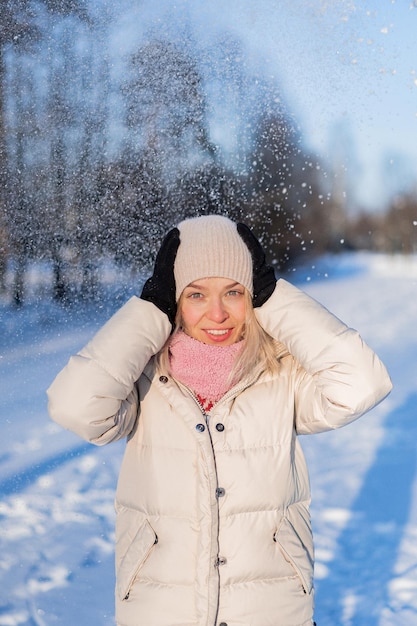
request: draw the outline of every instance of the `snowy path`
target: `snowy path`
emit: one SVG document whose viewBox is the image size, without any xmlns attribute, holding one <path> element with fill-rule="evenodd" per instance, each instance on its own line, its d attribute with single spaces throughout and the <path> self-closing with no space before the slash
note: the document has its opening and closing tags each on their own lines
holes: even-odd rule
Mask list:
<svg viewBox="0 0 417 626">
<path fill-rule="evenodd" d="M 386 401 L 369 414 L 348 428 L 302 440 L 310 466 L 313 494 L 312 511 L 317 551 L 316 581 L 317 593 L 317 621 L 320 626 L 411 626 L 417 624 L 417 374 L 417 264 L 390 258 L 364 257 L 365 269 L 335 280 L 315 283 L 307 290 L 360 332 L 386 363 L 394 383 L 394 391 Z"/>
<path fill-rule="evenodd" d="M 299 275 L 299 284 L 360 332 L 386 362 L 396 387 L 390 398 L 363 419 L 339 431 L 301 439 L 309 462 L 313 495 L 312 515 L 316 541 L 317 626 L 417 626 L 417 261 L 362 255 L 328 259 L 311 269 L 311 280 Z M 0 440 L 0 626 L 91 626 L 113 626 L 113 499 L 123 443 L 95 449 L 47 420 L 45 389 L 71 354 L 84 344 L 98 326 L 110 315 L 110 310 L 64 313 L 47 304 L 14 312 L 0 305 L 1 324 L 0 349 L 0 419 L 2 436 Z"/>
</svg>

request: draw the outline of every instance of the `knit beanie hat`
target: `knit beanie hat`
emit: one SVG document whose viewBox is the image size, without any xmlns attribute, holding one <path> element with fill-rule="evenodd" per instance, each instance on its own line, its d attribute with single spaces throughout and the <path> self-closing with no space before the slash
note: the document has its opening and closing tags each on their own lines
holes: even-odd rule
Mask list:
<svg viewBox="0 0 417 626">
<path fill-rule="evenodd" d="M 241 284 L 253 295 L 253 283 L 252 258 L 249 250 L 237 230 L 236 223 L 223 216 L 217 215 L 208 215 L 184 220 L 178 224 L 180 235 L 180 242 L 174 266 L 174 271 L 176 287 L 176 300 L 178 300 L 182 292 L 187 285 L 198 279 L 213 277 L 229 278 Z"/>
</svg>

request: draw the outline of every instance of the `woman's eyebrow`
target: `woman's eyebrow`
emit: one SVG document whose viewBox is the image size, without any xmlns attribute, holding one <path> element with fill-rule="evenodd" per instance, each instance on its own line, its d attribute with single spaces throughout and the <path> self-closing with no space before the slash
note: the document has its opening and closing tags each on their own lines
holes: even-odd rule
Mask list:
<svg viewBox="0 0 417 626">
<path fill-rule="evenodd" d="M 208 288 L 208 286 L 203 286 L 196 283 L 190 283 L 185 289 L 189 288 L 203 290 Z M 225 289 L 230 289 L 239 285 L 241 284 L 236 281 L 235 281 L 224 286 Z"/>
<path fill-rule="evenodd" d="M 199 285 L 196 283 L 191 283 L 184 289 L 196 289 L 203 290 L 204 288 L 203 286 Z"/>
</svg>

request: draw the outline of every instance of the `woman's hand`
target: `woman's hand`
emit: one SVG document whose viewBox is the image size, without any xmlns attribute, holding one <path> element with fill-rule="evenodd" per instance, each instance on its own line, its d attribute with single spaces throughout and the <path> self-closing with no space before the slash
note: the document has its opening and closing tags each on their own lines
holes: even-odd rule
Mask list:
<svg viewBox="0 0 417 626">
<path fill-rule="evenodd" d="M 242 223 L 237 223 L 237 229 L 239 234 L 248 248 L 251 254 L 253 263 L 253 306 L 258 307 L 262 306 L 272 294 L 275 288 L 276 284 L 275 272 L 272 266 L 266 264 L 265 254 L 260 243 L 248 226 Z"/>
<path fill-rule="evenodd" d="M 179 232 L 178 228 L 173 228 L 165 237 L 159 250 L 155 262 L 153 274 L 145 283 L 142 291 L 141 298 L 152 303 L 168 316 L 169 320 L 174 328 L 177 309 L 176 298 L 176 289 L 174 273 L 174 265 L 176 256 L 180 242 Z"/>
</svg>

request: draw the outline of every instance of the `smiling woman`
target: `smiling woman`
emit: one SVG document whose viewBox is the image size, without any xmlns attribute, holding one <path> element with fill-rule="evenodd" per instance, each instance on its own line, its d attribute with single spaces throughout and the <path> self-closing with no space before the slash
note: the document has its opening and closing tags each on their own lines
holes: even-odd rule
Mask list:
<svg viewBox="0 0 417 626">
<path fill-rule="evenodd" d="M 213 277 L 204 278 L 192 283 L 186 287 L 179 301 L 179 310 L 181 322 L 184 332 L 203 343 L 214 345 L 230 345 L 242 339 L 244 331 L 244 324 L 246 316 L 245 286 L 224 278 Z"/>
<path fill-rule="evenodd" d="M 313 578 L 313 545 L 309 511 L 310 496 L 308 474 L 297 434 L 311 434 L 344 426 L 364 413 L 390 393 L 391 382 L 383 364 L 357 334 L 306 294 L 282 279 L 277 282 L 272 267 L 267 265 L 262 247 L 248 227 L 213 215 L 183 221 L 167 234 L 158 253 L 153 274 L 146 282 L 140 298 L 132 297 L 58 375 L 48 391 L 51 417 L 98 446 L 126 437 L 127 443 L 119 479 L 116 500 L 116 621 L 118 625 L 245 626 L 313 626 L 314 593 Z"/>
</svg>

